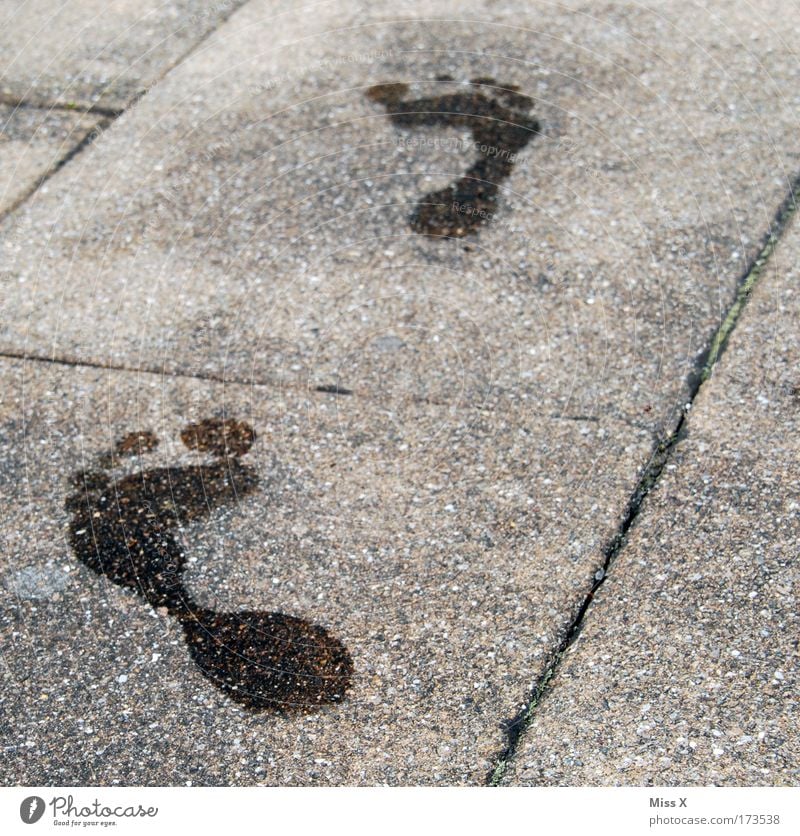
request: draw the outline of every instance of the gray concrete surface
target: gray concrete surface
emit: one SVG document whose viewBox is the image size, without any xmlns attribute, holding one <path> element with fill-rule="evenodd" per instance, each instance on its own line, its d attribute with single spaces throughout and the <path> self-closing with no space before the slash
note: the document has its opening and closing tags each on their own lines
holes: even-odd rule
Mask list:
<svg viewBox="0 0 800 836">
<path fill-rule="evenodd" d="M 800 776 L 798 680 L 800 676 L 797 555 L 800 545 L 800 494 L 796 477 L 799 468 L 800 342 L 796 327 L 800 314 L 800 224 L 795 223 L 767 267 L 712 378 L 704 385 L 689 415 L 684 436 L 587 615 L 581 635 L 564 660 L 538 708 L 506 778 L 508 784 L 761 785 L 797 786 Z"/>
<path fill-rule="evenodd" d="M 797 168 L 797 63 L 786 47 L 793 23 L 778 29 L 765 9 L 736 4 L 719 19 L 687 2 L 648 9 L 620 2 L 594 14 L 543 4 L 487 8 L 482 4 L 403 4 L 403 15 L 421 19 L 398 22 L 396 4 L 327 3 L 290 9 L 262 0 L 248 4 L 136 107 L 7 228 L 26 225 L 4 268 L 14 290 L 5 300 L 0 346 L 79 360 L 292 385 L 332 383 L 369 393 L 405 394 L 411 377 L 418 395 L 435 401 L 528 402 L 569 414 L 608 414 L 663 427 L 688 390 L 685 382 L 788 187 L 788 175 Z M 473 239 L 429 240 L 409 230 L 408 213 L 427 188 L 440 187 L 465 170 L 475 155 L 457 129 L 399 129 L 364 92 L 377 81 L 411 81 L 410 97 L 453 89 L 453 83 L 433 81 L 445 73 L 458 81 L 489 76 L 530 94 L 543 132 L 524 148 L 501 197 L 496 219 Z M 41 258 L 30 259 L 31 244 L 48 240 Z"/>
<path fill-rule="evenodd" d="M 122 109 L 144 92 L 241 4 L 244 0 L 116 0 L 112 3 L 95 0 L 63 0 L 57 4 L 44 0 L 8 0 L 0 13 L 0 98 L 42 105 L 60 104 L 86 108 Z"/>
<path fill-rule="evenodd" d="M 647 433 L 605 422 L 557 420 L 523 412 L 514 415 L 422 404 L 403 420 L 367 399 L 73 368 L 44 363 L 5 362 L 2 366 L 2 581 L 3 711 L 14 720 L 3 732 L 2 782 L 10 783 L 454 783 L 481 783 L 504 741 L 500 722 L 519 708 L 531 672 L 545 656 L 600 559 L 599 551 L 613 529 L 651 442 Z M 348 646 L 355 662 L 354 685 L 343 703 L 297 716 L 250 712 L 223 696 L 196 672 L 173 619 L 78 563 L 67 539 L 72 472 L 91 467 L 95 456 L 130 431 L 153 430 L 162 439 L 146 466 L 198 462 L 177 439 L 183 425 L 221 412 L 251 422 L 259 437 L 249 456 L 261 479 L 260 490 L 181 532 L 188 559 L 187 581 L 199 605 L 229 611 L 257 608 L 304 616 L 328 628 Z"/>
<path fill-rule="evenodd" d="M 47 101 L 80 92 L 79 104 L 118 107 L 146 94 L 3 222 L 0 312 L 0 427 L 2 707 L 7 716 L 0 778 L 12 784 L 483 783 L 506 742 L 503 723 L 517 713 L 592 582 L 655 443 L 675 426 L 701 355 L 771 224 L 798 167 L 798 61 L 791 48 L 799 26 L 785 2 L 733 3 L 709 12 L 692 3 L 358 3 L 347 0 L 293 6 L 250 0 L 182 62 L 183 34 L 154 46 L 147 17 L 102 18 L 97 40 L 113 66 L 73 72 L 71 57 L 38 90 Z M 186 423 L 224 414 L 250 421 L 259 438 L 247 456 L 259 486 L 200 519 L 177 522 L 178 510 L 142 504 L 142 519 L 167 519 L 188 563 L 181 580 L 199 608 L 278 610 L 319 623 L 348 646 L 356 674 L 345 701 L 306 713 L 252 712 L 211 685 L 190 659 L 172 604 L 155 608 L 76 560 L 72 477 L 127 433 L 153 429 L 160 447 L 113 475 L 202 460 L 178 441 Z M 494 215 L 474 235 L 450 240 L 419 235 L 410 219 L 423 195 L 445 188 L 484 161 L 473 148 L 477 125 L 413 126 L 391 117 L 381 81 L 407 84 L 397 101 L 443 122 L 447 104 L 478 96 L 485 112 L 541 127 L 502 173 Z M 773 781 L 792 743 L 777 722 L 747 735 L 779 753 L 755 778 Z M 543 771 L 525 749 L 506 780 L 563 782 L 559 758 Z M 93 46 L 82 17 L 46 25 L 47 38 Z M 138 534 L 118 546 L 119 555 L 151 553 L 162 540 L 136 520 Z M 772 647 L 753 640 L 736 651 L 768 658 Z M 703 749 L 682 773 L 689 782 L 708 761 Z M 95 473 L 78 480 L 95 496 L 105 482 Z M 685 636 L 686 609 L 668 611 Z M 738 582 L 748 575 L 731 560 L 725 564 Z M 135 479 L 114 489 L 126 498 Z"/>
<path fill-rule="evenodd" d="M 99 117 L 55 110 L 44 110 L 0 105 L 0 216 L 9 211 L 31 191 L 43 177 L 55 169 L 98 125 Z"/>
</svg>

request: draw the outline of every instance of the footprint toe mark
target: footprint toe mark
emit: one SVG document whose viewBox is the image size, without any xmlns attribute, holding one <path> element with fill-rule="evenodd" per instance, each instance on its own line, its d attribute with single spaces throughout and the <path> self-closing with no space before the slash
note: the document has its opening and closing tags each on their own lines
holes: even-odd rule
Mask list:
<svg viewBox="0 0 800 836">
<path fill-rule="evenodd" d="M 180 436 L 182 441 L 187 448 L 210 453 L 215 456 L 222 457 L 231 456 L 238 457 L 248 452 L 256 439 L 255 430 L 246 422 L 229 419 L 210 418 L 186 426 L 181 432 Z"/>
</svg>

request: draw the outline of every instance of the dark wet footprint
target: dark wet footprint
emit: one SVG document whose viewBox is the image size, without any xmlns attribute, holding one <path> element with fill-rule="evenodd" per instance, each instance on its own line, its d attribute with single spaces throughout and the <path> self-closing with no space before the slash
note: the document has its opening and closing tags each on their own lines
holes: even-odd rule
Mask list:
<svg viewBox="0 0 800 836">
<path fill-rule="evenodd" d="M 245 611 L 222 613 L 192 608 L 182 620 L 187 643 L 192 656 L 204 675 L 231 697 L 254 708 L 283 707 L 304 707 L 325 702 L 338 702 L 343 698 L 352 674 L 352 661 L 346 648 L 323 628 L 305 620 L 277 612 Z"/>
<path fill-rule="evenodd" d="M 473 138 L 477 159 L 464 175 L 446 188 L 426 195 L 417 205 L 410 219 L 411 228 L 418 233 L 454 237 L 462 237 L 475 231 L 494 214 L 497 206 L 499 186 L 511 173 L 520 151 L 540 130 L 540 123 L 526 114 L 533 104 L 533 99 L 519 92 L 515 85 L 501 85 L 490 78 L 475 78 L 466 89 L 423 98 L 408 98 L 409 86 L 401 83 L 383 83 L 369 88 L 366 93 L 369 99 L 384 106 L 391 121 L 400 127 L 434 126 L 468 128 Z"/>
<path fill-rule="evenodd" d="M 72 482 L 79 490 L 66 500 L 66 509 L 71 512 L 70 542 L 78 560 L 116 584 L 135 590 L 154 607 L 165 607 L 182 625 L 190 654 L 205 676 L 234 700 L 254 709 L 282 709 L 301 708 L 341 700 L 351 681 L 354 666 L 346 648 L 323 628 L 302 619 L 276 612 L 250 611 L 219 613 L 195 605 L 181 578 L 186 559 L 175 532 L 182 524 L 207 517 L 213 510 L 257 489 L 257 471 L 239 460 L 255 442 L 255 432 L 248 424 L 228 419 L 209 419 L 185 427 L 180 436 L 186 447 L 213 456 L 211 464 L 147 469 L 115 480 L 107 473 L 126 457 L 146 454 L 157 446 L 159 440 L 150 432 L 131 433 L 118 441 L 114 448 L 98 457 L 96 469 L 76 473 Z"/>
</svg>

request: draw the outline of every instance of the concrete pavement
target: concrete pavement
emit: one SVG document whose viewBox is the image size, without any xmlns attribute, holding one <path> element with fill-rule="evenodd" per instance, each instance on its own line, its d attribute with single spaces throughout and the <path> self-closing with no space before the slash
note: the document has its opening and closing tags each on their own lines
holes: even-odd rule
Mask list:
<svg viewBox="0 0 800 836">
<path fill-rule="evenodd" d="M 239 8 L 165 4 L 144 15 L 123 3 L 118 20 L 92 15 L 93 3 L 73 3 L 42 27 L 35 4 L 19 10 L 19 32 L 40 31 L 4 66 L 11 120 L 59 121 L 44 152 L 22 139 L 27 168 L 3 157 L 8 216 L 3 220 L 0 315 L 2 550 L 3 709 L 11 721 L 4 735 L 3 781 L 34 784 L 483 783 L 493 775 L 511 783 L 790 782 L 796 706 L 781 690 L 768 692 L 765 731 L 781 752 L 745 765 L 706 742 L 706 726 L 733 736 L 692 688 L 675 695 L 698 754 L 679 759 L 660 742 L 643 753 L 622 731 L 592 758 L 575 742 L 600 722 L 592 693 L 574 694 L 593 673 L 589 627 L 608 618 L 597 646 L 636 613 L 639 576 L 623 560 L 659 513 L 644 504 L 629 543 L 620 539 L 652 478 L 698 483 L 687 447 L 670 441 L 696 389 L 708 348 L 770 232 L 780 236 L 798 166 L 798 70 L 790 3 L 776 1 L 707 10 L 696 4 L 359 3 L 342 0 L 289 7 L 269 0 L 251 0 Z M 577 643 L 527 731 L 519 739 L 507 723 L 524 715 L 612 550 L 617 557 Z M 620 657 L 605 659 L 600 684 L 612 710 L 625 714 L 618 677 L 649 648 L 639 641 Z M 676 528 L 674 573 L 686 584 L 697 545 L 665 511 L 666 527 Z M 675 630 L 689 613 L 654 587 L 648 601 Z M 725 411 L 731 450 L 765 451 L 760 437 L 737 440 L 738 412 Z M 761 674 L 778 654 L 754 634 L 744 651 Z M 707 655 L 738 622 L 715 619 L 697 645 Z M 779 513 L 781 555 L 797 544 L 796 518 Z M 729 518 L 722 505 L 703 543 L 724 542 Z M 743 346 L 742 376 L 758 378 L 764 363 Z M 780 594 L 774 616 L 790 632 L 791 593 Z M 38 52 L 61 40 L 46 79 Z M 710 391 L 736 389 L 715 377 L 700 390 L 699 407 Z M 722 550 L 732 587 L 747 576 Z M 768 262 L 789 283 L 790 258 Z M 765 629 L 741 612 L 741 632 Z"/>
</svg>

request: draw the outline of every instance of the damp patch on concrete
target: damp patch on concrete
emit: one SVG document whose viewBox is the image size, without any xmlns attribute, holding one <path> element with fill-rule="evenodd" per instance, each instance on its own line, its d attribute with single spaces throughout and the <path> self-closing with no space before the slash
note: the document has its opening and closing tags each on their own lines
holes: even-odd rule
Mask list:
<svg viewBox="0 0 800 836">
<path fill-rule="evenodd" d="M 299 710 L 341 700 L 351 681 L 354 664 L 346 647 L 322 627 L 285 613 L 257 611 L 218 612 L 197 605 L 182 580 L 187 557 L 180 536 L 180 528 L 256 490 L 260 481 L 255 469 L 239 460 L 256 441 L 256 433 L 249 424 L 231 419 L 208 418 L 186 426 L 179 434 L 186 448 L 215 457 L 211 464 L 143 469 L 114 480 L 108 470 L 128 458 L 141 458 L 158 446 L 158 439 L 151 431 L 135 431 L 119 439 L 112 450 L 97 457 L 98 469 L 82 469 L 71 478 L 75 491 L 64 504 L 70 514 L 69 540 L 77 560 L 115 584 L 133 590 L 154 608 L 163 608 L 180 623 L 191 657 L 205 677 L 235 701 L 251 709 Z"/>
<path fill-rule="evenodd" d="M 410 98 L 408 85 L 401 83 L 384 83 L 372 86 L 365 92 L 368 99 L 385 107 L 389 118 L 394 125 L 403 128 L 431 127 L 468 128 L 471 133 L 477 158 L 462 177 L 443 189 L 427 194 L 418 202 L 409 220 L 412 230 L 421 234 L 459 238 L 475 232 L 482 225 L 493 218 L 497 208 L 500 185 L 511 174 L 519 153 L 540 130 L 540 122 L 528 115 L 534 99 L 520 92 L 517 85 L 503 85 L 488 76 L 470 80 L 468 89 L 420 98 Z"/>
<path fill-rule="evenodd" d="M 35 565 L 28 566 L 5 574 L 2 579 L 3 584 L 8 590 L 21 599 L 34 601 L 51 599 L 65 588 L 69 579 L 69 573 L 63 567 L 49 564 L 43 566 Z"/>
</svg>

